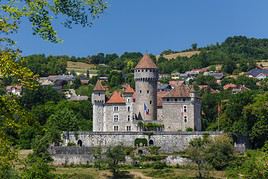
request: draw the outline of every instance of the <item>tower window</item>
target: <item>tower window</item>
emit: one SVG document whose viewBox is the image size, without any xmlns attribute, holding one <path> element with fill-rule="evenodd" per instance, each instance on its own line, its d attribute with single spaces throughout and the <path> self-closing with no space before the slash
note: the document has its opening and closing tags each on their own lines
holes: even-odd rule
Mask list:
<svg viewBox="0 0 268 179">
<path fill-rule="evenodd" d="M 184 116 L 184 121 L 186 124 L 187 120 L 187 116 Z"/>
<path fill-rule="evenodd" d="M 183 111 L 186 112 L 187 112 L 187 106 L 185 104 L 183 107 Z"/>
<path fill-rule="evenodd" d="M 97 94 L 100 96 L 100 93 Z"/>
<path fill-rule="evenodd" d="M 152 104 L 152 101 L 150 99 L 150 104 Z"/>
<path fill-rule="evenodd" d="M 147 90 L 147 95 L 149 92 L 149 90 Z"/>
<path fill-rule="evenodd" d="M 128 121 L 130 121 L 130 115 L 128 115 Z"/>
<path fill-rule="evenodd" d="M 169 101 L 169 98 L 167 98 L 167 101 Z"/>
<path fill-rule="evenodd" d="M 118 111 L 119 110 L 118 106 L 114 106 L 113 111 Z"/>
<path fill-rule="evenodd" d="M 113 118 L 114 122 L 118 122 L 119 120 L 119 114 L 118 116 L 117 114 L 113 116 Z"/>
<path fill-rule="evenodd" d="M 175 98 L 175 101 L 177 101 L 177 98 Z"/>
<path fill-rule="evenodd" d="M 114 128 L 114 131 L 118 131 L 119 127 L 117 126 L 112 127 Z"/>
<path fill-rule="evenodd" d="M 129 105 L 127 109 L 129 113 L 130 110 L 130 106 Z"/>
<path fill-rule="evenodd" d="M 126 126 L 126 130 L 129 131 L 131 131 L 131 126 Z"/>
<path fill-rule="evenodd" d="M 130 99 L 128 97 L 127 102 L 130 103 Z"/>
</svg>

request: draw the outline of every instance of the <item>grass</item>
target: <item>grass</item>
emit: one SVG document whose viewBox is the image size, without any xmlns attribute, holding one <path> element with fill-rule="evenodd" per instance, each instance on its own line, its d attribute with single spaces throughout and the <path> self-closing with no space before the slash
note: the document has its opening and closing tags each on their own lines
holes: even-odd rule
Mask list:
<svg viewBox="0 0 268 179">
<path fill-rule="evenodd" d="M 178 57 L 187 57 L 189 58 L 195 55 L 197 55 L 201 52 L 199 51 L 188 51 L 186 52 L 181 52 L 175 53 L 164 55 L 162 56 L 165 58 L 169 60 L 176 59 Z M 157 58 L 159 57 L 158 55 Z"/>
<path fill-rule="evenodd" d="M 128 169 L 123 171 L 121 176 L 115 178 L 123 178 L 144 179 L 149 179 L 153 178 L 158 179 L 165 179 L 186 178 L 195 178 L 196 174 L 196 171 L 191 169 L 184 169 L 170 168 L 157 170 L 148 168 L 150 169 Z M 110 171 L 106 170 L 97 170 L 94 168 L 67 168 L 57 167 L 55 173 L 65 177 L 69 179 L 76 179 L 74 178 L 83 179 L 103 179 L 112 178 L 112 174 Z M 222 171 L 212 171 L 211 173 L 210 171 L 210 176 L 214 178 L 225 178 L 224 172 Z"/>
<path fill-rule="evenodd" d="M 95 74 L 97 73 L 96 66 L 95 64 L 90 64 L 81 62 L 77 62 L 67 61 L 67 70 L 69 71 L 73 71 L 77 73 L 87 73 L 88 70 L 90 74 Z"/>
</svg>

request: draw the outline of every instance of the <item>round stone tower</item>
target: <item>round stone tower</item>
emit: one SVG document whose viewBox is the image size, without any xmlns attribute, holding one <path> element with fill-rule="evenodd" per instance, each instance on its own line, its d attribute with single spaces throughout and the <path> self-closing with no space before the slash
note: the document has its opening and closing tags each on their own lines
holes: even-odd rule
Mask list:
<svg viewBox="0 0 268 179">
<path fill-rule="evenodd" d="M 149 55 L 145 54 L 134 69 L 135 89 L 136 93 L 135 106 L 134 108 L 137 121 L 138 120 L 143 120 L 147 121 L 152 120 L 157 120 L 157 92 L 158 70 L 157 66 L 149 56 Z"/>
</svg>

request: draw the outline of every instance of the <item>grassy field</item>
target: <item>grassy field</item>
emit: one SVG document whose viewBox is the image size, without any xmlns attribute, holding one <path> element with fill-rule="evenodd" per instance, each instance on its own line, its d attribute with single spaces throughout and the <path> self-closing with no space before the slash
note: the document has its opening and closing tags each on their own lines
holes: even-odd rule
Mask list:
<svg viewBox="0 0 268 179">
<path fill-rule="evenodd" d="M 196 174 L 196 170 L 186 169 L 180 169 L 173 168 L 169 169 L 164 169 L 160 170 L 150 169 L 132 169 L 124 170 L 122 176 L 116 178 L 123 178 L 144 179 L 167 179 L 188 178 L 195 178 Z M 64 176 L 69 179 L 105 179 L 112 178 L 112 175 L 110 171 L 106 170 L 97 170 L 93 168 L 56 168 L 56 169 L 55 173 Z M 221 178 L 226 178 L 223 171 L 217 171 L 215 172 L 210 172 L 211 177 L 220 179 Z"/>
<path fill-rule="evenodd" d="M 193 56 L 194 55 L 196 55 L 200 53 L 200 51 L 189 51 L 187 52 L 182 52 L 174 53 L 166 55 L 163 55 L 163 57 L 169 60 L 174 59 L 176 59 L 178 57 L 187 57 L 189 58 Z M 159 58 L 159 56 L 156 57 Z"/>
<path fill-rule="evenodd" d="M 96 65 L 92 64 L 85 63 L 81 62 L 77 62 L 67 61 L 67 71 L 71 71 L 69 72 L 73 71 L 77 73 L 81 73 L 82 74 L 87 72 L 87 70 L 88 72 L 94 74 L 98 72 L 94 69 L 96 69 Z"/>
</svg>

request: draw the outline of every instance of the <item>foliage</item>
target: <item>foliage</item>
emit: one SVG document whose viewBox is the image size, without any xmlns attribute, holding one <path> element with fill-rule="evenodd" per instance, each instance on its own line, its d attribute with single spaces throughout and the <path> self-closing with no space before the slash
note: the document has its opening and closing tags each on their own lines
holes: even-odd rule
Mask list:
<svg viewBox="0 0 268 179">
<path fill-rule="evenodd" d="M 247 151 L 244 155 L 240 156 L 239 155 L 229 168 L 228 166 L 227 173 L 227 175 L 232 178 L 236 178 L 237 177 L 242 176 L 246 178 L 253 178 L 264 179 L 268 177 L 268 157 L 267 153 L 259 151 Z"/>
<path fill-rule="evenodd" d="M 141 143 L 143 146 L 147 146 L 148 144 L 148 142 L 146 138 L 136 138 L 134 144 L 135 142 L 135 146 L 140 146 Z"/>
<path fill-rule="evenodd" d="M 0 178 L 15 178 L 17 174 L 16 174 L 13 162 L 15 160 L 17 160 L 17 154 L 14 148 L 9 146 L 11 146 L 11 143 L 4 137 L 3 133 L 0 132 Z"/>
<path fill-rule="evenodd" d="M 120 171 L 119 168 L 119 164 L 120 162 L 124 162 L 125 161 L 125 157 L 126 155 L 124 150 L 122 146 L 117 146 L 113 147 L 109 147 L 106 152 L 106 155 L 108 167 L 112 172 L 115 177 L 119 172 Z"/>
<path fill-rule="evenodd" d="M 208 170 L 211 166 L 212 167 L 218 170 L 221 170 L 227 167 L 233 159 L 234 157 L 234 153 L 233 146 L 229 137 L 227 136 L 222 136 L 214 137 L 204 136 L 201 138 L 197 138 L 192 140 L 189 145 L 185 152 L 189 159 L 190 159 L 197 165 L 198 171 L 198 178 L 202 178 L 206 176 L 208 174 Z"/>
<path fill-rule="evenodd" d="M 39 86 L 39 87 L 33 90 L 27 89 L 23 90 L 21 101 L 23 105 L 29 108 L 39 104 L 43 104 L 49 101 L 58 102 L 63 99 L 63 95 L 56 90 L 54 89 L 50 86 Z"/>
</svg>

